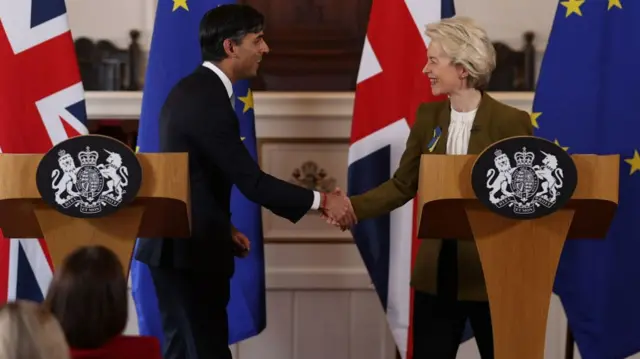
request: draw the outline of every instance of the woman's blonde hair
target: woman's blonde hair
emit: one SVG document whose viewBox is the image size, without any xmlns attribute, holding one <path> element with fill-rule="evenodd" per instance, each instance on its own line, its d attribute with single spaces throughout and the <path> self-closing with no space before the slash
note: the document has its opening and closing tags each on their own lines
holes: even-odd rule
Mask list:
<svg viewBox="0 0 640 359">
<path fill-rule="evenodd" d="M 494 46 L 489 39 L 485 30 L 478 26 L 471 18 L 456 16 L 458 17 L 448 18 L 426 26 L 426 35 L 433 41 L 437 41 L 442 47 L 444 51 L 452 60 L 452 64 L 462 66 L 468 71 L 469 75 L 467 79 L 467 83 L 469 87 L 481 89 L 486 86 L 489 82 L 491 74 L 496 66 L 496 55 Z"/>
<path fill-rule="evenodd" d="M 55 317 L 35 302 L 24 301 L 6 303 L 0 310 L 0 359 L 70 359 L 70 352 L 62 330 Z"/>
</svg>

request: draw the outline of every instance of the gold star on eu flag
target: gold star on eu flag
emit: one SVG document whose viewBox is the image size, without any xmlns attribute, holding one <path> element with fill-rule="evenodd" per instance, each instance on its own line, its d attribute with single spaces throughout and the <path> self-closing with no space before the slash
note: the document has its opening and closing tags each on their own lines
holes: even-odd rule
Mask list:
<svg viewBox="0 0 640 359">
<path fill-rule="evenodd" d="M 532 112 L 530 116 L 532 126 L 535 128 L 539 128 L 539 123 L 538 125 L 537 119 L 541 116 L 542 112 Z"/>
<path fill-rule="evenodd" d="M 640 171 L 640 156 L 637 150 L 634 150 L 634 154 L 632 158 L 625 159 L 624 161 L 630 165 L 630 175 L 637 171 Z"/>
<path fill-rule="evenodd" d="M 613 7 L 617 7 L 621 9 L 622 9 L 622 6 L 620 0 L 608 0 L 608 8 L 606 9 L 610 10 Z"/>
<path fill-rule="evenodd" d="M 173 0 L 173 7 L 172 11 L 176 12 L 175 11 L 179 8 L 182 8 L 188 11 L 187 0 Z"/>
<path fill-rule="evenodd" d="M 249 89 L 247 95 L 248 96 L 239 96 L 238 98 L 244 105 L 243 109 L 243 113 L 246 113 L 248 110 L 253 108 L 254 104 L 252 93 L 251 89 Z"/>
<path fill-rule="evenodd" d="M 565 17 L 569 17 L 572 13 L 574 13 L 582 17 L 582 13 L 580 7 L 584 4 L 585 0 L 566 0 L 568 1 L 563 1 L 559 3 L 562 5 L 566 8 L 566 13 Z"/>
<path fill-rule="evenodd" d="M 563 149 L 563 150 L 568 151 L 569 147 L 565 147 L 561 146 L 558 140 L 556 138 L 554 141 L 554 145 L 555 144 Z"/>
</svg>

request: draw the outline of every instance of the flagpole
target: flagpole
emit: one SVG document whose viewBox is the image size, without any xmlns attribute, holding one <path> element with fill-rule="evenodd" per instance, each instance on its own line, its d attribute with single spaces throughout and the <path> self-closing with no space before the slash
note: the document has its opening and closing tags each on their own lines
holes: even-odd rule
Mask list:
<svg viewBox="0 0 640 359">
<path fill-rule="evenodd" d="M 574 359 L 574 339 L 571 331 L 569 327 L 567 325 L 566 336 L 565 359 Z"/>
</svg>

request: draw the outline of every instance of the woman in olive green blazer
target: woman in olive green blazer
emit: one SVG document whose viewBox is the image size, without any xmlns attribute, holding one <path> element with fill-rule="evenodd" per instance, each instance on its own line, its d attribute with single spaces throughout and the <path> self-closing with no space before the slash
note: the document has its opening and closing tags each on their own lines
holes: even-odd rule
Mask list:
<svg viewBox="0 0 640 359">
<path fill-rule="evenodd" d="M 421 104 L 417 110 L 416 121 L 412 128 L 397 170 L 390 180 L 367 192 L 350 198 L 353 211 L 359 221 L 384 215 L 403 205 L 416 196 L 420 158 L 424 154 L 478 154 L 496 141 L 517 135 L 532 135 L 532 126 L 528 113 L 499 102 L 483 91 L 495 66 L 495 51 L 485 31 L 466 18 L 454 17 L 427 26 L 427 35 L 431 40 L 428 52 L 428 62 L 423 71 L 430 78 L 432 91 L 436 95 L 447 94 L 448 100 Z M 485 284 L 477 250 L 474 241 L 436 240 L 423 240 L 420 245 L 411 280 L 411 286 L 415 289 L 413 326 L 414 359 L 455 359 L 466 321 L 470 320 L 482 358 L 493 359 L 492 327 Z M 436 128 L 442 129 L 439 138 L 432 137 Z"/>
</svg>

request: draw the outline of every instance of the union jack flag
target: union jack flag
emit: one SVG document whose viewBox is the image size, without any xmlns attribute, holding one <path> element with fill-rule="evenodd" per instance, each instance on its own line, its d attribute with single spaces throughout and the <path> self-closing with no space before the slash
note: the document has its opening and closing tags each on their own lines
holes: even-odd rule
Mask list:
<svg viewBox="0 0 640 359">
<path fill-rule="evenodd" d="M 70 137 L 87 134 L 84 92 L 77 63 L 64 0 L 0 0 L 0 153 L 45 153 L 56 144 Z M 24 239 L 4 238 L 0 231 L 0 303 L 17 299 L 43 300 L 52 276 L 52 267 L 46 244 L 43 239 Z"/>
</svg>

